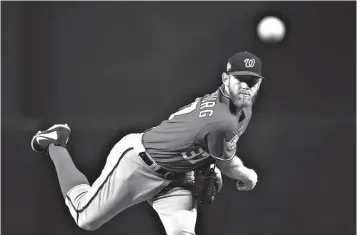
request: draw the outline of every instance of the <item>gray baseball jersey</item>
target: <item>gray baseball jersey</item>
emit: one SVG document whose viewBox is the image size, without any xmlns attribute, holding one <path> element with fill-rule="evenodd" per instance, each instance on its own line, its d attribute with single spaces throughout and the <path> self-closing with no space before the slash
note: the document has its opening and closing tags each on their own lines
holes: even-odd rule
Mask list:
<svg viewBox="0 0 357 235">
<path fill-rule="evenodd" d="M 143 144 L 146 150 L 157 163 L 168 170 L 179 172 L 192 170 L 204 163 L 204 160 L 211 157 L 222 159 L 230 159 L 236 154 L 236 144 L 239 138 L 246 128 L 251 118 L 251 109 L 245 109 L 240 117 L 237 117 L 235 109 L 223 85 L 213 93 L 196 99 L 193 103 L 183 107 L 173 114 L 159 125 L 144 132 L 143 139 Z"/>
</svg>

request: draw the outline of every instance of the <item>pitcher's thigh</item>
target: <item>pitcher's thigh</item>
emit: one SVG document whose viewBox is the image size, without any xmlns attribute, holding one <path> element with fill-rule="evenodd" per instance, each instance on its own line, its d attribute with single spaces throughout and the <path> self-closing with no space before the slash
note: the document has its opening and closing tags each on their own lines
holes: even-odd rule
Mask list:
<svg viewBox="0 0 357 235">
<path fill-rule="evenodd" d="M 165 228 L 167 235 L 195 235 L 195 228 L 197 217 L 197 203 L 193 199 L 190 191 L 180 188 L 175 188 L 149 202 L 157 212 Z"/>
<path fill-rule="evenodd" d="M 109 155 L 105 166 L 98 179 L 94 182 L 92 186 L 86 185 L 80 185 L 71 189 L 67 195 L 66 203 L 70 210 L 72 216 L 80 228 L 88 230 L 93 230 L 98 228 L 112 218 L 117 214 L 127 208 L 133 205 L 149 199 L 153 196 L 158 188 L 162 187 L 164 181 L 158 177 L 147 177 L 151 173 L 139 161 L 139 157 L 130 145 L 130 143 L 123 142 L 119 142 L 113 149 Z"/>
</svg>

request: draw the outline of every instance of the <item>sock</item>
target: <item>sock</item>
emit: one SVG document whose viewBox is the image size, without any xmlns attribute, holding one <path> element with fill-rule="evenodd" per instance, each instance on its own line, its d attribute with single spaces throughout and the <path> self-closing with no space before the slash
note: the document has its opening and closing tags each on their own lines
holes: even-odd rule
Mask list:
<svg viewBox="0 0 357 235">
<path fill-rule="evenodd" d="M 50 157 L 54 164 L 57 174 L 59 182 L 63 197 L 65 198 L 68 191 L 74 187 L 81 184 L 89 184 L 89 182 L 85 175 L 77 169 L 67 149 L 61 146 L 56 146 L 53 144 L 49 144 L 49 153 Z"/>
</svg>

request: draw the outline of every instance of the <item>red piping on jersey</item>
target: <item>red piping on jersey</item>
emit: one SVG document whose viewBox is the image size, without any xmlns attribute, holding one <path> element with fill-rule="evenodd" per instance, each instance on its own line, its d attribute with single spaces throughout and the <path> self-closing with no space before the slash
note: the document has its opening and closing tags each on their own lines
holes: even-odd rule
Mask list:
<svg viewBox="0 0 357 235">
<path fill-rule="evenodd" d="M 224 85 L 221 85 L 219 88 L 220 92 L 221 90 L 222 95 L 230 99 L 231 99 L 229 95 L 224 93 L 226 93 L 226 90 L 224 89 Z M 222 90 L 223 89 L 225 90 Z"/>
<path fill-rule="evenodd" d="M 102 189 L 103 187 L 107 182 L 109 178 L 113 174 L 123 157 L 129 152 L 134 149 L 131 147 L 127 149 L 122 153 L 117 162 L 107 176 L 100 186 L 98 188 L 91 198 L 89 200 L 81 209 L 77 209 L 72 202 L 68 196 L 68 195 L 66 196 L 69 200 L 74 210 L 76 211 L 77 215 L 77 222 L 78 224 L 79 213 L 82 213 L 91 203 Z"/>
<path fill-rule="evenodd" d="M 195 136 L 193 140 L 192 145 L 194 145 L 196 139 L 201 130 L 208 125 L 211 124 L 216 123 L 214 124 L 220 123 L 229 122 L 231 121 L 218 121 L 214 122 L 207 123 L 203 126 L 202 126 L 200 130 Z M 211 156 L 216 158 L 219 159 L 221 158 L 219 158 L 214 156 L 210 153 L 209 152 L 208 148 L 207 151 Z M 235 155 L 234 153 L 233 157 Z"/>
</svg>

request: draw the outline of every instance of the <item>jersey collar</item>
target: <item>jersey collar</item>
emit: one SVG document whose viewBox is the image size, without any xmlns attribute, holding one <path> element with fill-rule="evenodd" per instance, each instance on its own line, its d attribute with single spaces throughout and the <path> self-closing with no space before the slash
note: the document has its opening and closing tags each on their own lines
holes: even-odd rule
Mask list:
<svg viewBox="0 0 357 235">
<path fill-rule="evenodd" d="M 220 93 L 220 101 L 225 104 L 232 108 L 231 110 L 232 114 L 236 116 L 238 118 L 239 122 L 245 119 L 246 115 L 246 109 L 243 109 L 243 113 L 239 116 L 237 116 L 236 112 L 236 108 L 234 106 L 228 93 L 225 88 L 224 84 L 223 84 L 219 87 Z"/>
<path fill-rule="evenodd" d="M 228 105 L 230 105 L 231 99 L 228 93 L 225 88 L 224 84 L 223 84 L 219 87 L 220 93 L 219 91 L 220 95 L 220 100 L 224 103 Z"/>
</svg>

